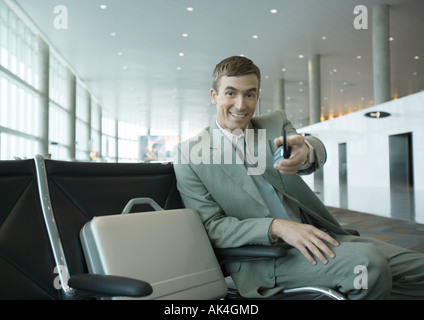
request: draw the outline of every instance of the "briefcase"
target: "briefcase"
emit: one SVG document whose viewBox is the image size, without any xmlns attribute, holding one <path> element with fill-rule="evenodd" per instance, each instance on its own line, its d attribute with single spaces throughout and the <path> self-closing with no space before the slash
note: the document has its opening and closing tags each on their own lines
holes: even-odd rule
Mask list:
<svg viewBox="0 0 424 320">
<path fill-rule="evenodd" d="M 201 220 L 197 212 L 191 209 L 183 209 L 163 210 L 156 204 L 155 211 L 128 213 L 127 206 L 122 214 L 118 214 L 94 217 L 91 221 L 85 224 L 80 233 L 80 238 L 88 269 L 90 273 L 123 276 L 148 281 L 153 286 L 153 294 L 140 299 L 171 299 L 175 300 L 190 299 L 218 299 L 224 297 L 227 293 L 227 285 Z M 125 297 L 115 297 L 112 299 L 128 299 Z"/>
</svg>

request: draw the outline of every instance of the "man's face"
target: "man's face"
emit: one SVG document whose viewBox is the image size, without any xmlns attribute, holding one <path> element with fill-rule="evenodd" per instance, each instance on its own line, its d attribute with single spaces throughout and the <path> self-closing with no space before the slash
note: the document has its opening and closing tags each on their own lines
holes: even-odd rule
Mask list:
<svg viewBox="0 0 424 320">
<path fill-rule="evenodd" d="M 222 128 L 230 130 L 231 132 L 237 129 L 244 130 L 254 114 L 259 96 L 258 79 L 255 74 L 250 74 L 248 75 L 233 77 L 224 76 L 220 78 L 218 92 L 211 88 L 211 99 L 213 103 L 217 105 L 217 122 Z"/>
</svg>

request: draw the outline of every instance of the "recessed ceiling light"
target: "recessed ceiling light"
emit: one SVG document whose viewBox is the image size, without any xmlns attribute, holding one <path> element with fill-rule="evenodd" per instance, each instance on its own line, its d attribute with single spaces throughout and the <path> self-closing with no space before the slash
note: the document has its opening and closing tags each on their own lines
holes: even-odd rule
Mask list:
<svg viewBox="0 0 424 320">
<path fill-rule="evenodd" d="M 122 56 L 124 54 L 122 52 L 118 52 L 117 55 Z"/>
<path fill-rule="evenodd" d="M 127 70 L 129 68 L 127 66 L 123 66 L 122 68 L 123 70 Z"/>
<path fill-rule="evenodd" d="M 183 37 L 188 37 L 188 34 L 187 33 L 183 33 L 182 36 Z"/>
<path fill-rule="evenodd" d="M 389 41 L 394 41 L 394 37 L 389 37 Z"/>
<path fill-rule="evenodd" d="M 99 6 L 101 7 L 100 8 L 104 10 L 107 9 L 107 5 L 103 4 Z"/>
<path fill-rule="evenodd" d="M 194 8 L 192 7 L 188 7 L 185 9 L 189 12 L 193 12 L 194 10 Z"/>
<path fill-rule="evenodd" d="M 253 40 L 254 39 L 258 39 L 258 35 L 252 35 Z"/>
<path fill-rule="evenodd" d="M 326 40 L 328 38 L 325 36 L 320 37 L 323 39 L 321 40 Z"/>
<path fill-rule="evenodd" d="M 183 69 L 179 66 L 175 69 L 179 70 Z"/>
<path fill-rule="evenodd" d="M 415 58 L 413 59 L 418 60 L 420 57 L 418 55 L 413 57 Z"/>
<path fill-rule="evenodd" d="M 184 56 L 184 53 L 182 52 L 180 52 L 179 55 L 179 56 L 183 57 L 181 56 Z"/>
<path fill-rule="evenodd" d="M 282 72 L 286 72 L 286 68 L 282 68 L 281 70 Z"/>
<path fill-rule="evenodd" d="M 113 37 L 117 35 L 116 34 L 115 32 L 111 32 L 110 35 L 111 36 Z"/>
<path fill-rule="evenodd" d="M 271 9 L 270 12 L 273 14 L 275 14 L 279 11 L 276 9 Z"/>
<path fill-rule="evenodd" d="M 299 60 L 300 59 L 303 59 L 305 57 L 303 56 L 305 55 L 302 54 L 298 55 Z"/>
<path fill-rule="evenodd" d="M 358 55 L 356 58 L 359 60 L 362 59 L 362 56 Z"/>
</svg>

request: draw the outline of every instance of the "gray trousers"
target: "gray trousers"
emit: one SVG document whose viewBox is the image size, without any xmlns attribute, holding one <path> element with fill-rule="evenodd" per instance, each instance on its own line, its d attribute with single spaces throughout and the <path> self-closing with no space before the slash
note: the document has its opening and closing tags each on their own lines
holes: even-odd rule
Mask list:
<svg viewBox="0 0 424 320">
<path fill-rule="evenodd" d="M 276 267 L 275 271 L 277 286 L 291 287 L 320 285 L 333 288 L 344 294 L 349 299 L 424 299 L 424 254 L 386 243 L 377 239 L 347 235 L 332 235 L 339 243 L 339 247 L 331 247 L 336 256 L 325 265 L 318 260 L 316 265 L 312 265 L 296 248 L 289 249 L 286 257 L 276 260 Z"/>
</svg>

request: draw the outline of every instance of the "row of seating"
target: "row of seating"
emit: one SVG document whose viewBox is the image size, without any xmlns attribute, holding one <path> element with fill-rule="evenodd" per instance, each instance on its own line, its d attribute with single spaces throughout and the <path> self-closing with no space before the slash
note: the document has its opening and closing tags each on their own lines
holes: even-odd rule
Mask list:
<svg viewBox="0 0 424 320">
<path fill-rule="evenodd" d="M 97 275 L 89 274 L 79 236 L 80 229 L 94 217 L 121 213 L 130 199 L 143 197 L 152 199 L 165 210 L 183 208 L 177 186 L 172 163 L 110 163 L 74 162 L 46 159 L 38 155 L 33 159 L 10 161 L 0 161 L 0 299 L 85 299 L 115 296 L 128 296 L 139 297 L 148 296 L 152 289 L 149 283 L 140 280 L 116 277 L 112 275 Z M 345 299 L 342 295 L 326 288 L 307 287 L 287 290 L 276 298 L 299 299 Z M 230 259 L 274 257 L 283 253 L 273 249 L 269 252 L 255 248 L 233 248 L 215 251 L 221 262 Z M 153 210 L 149 205 L 135 205 L 132 210 L 137 212 Z M 222 298 L 241 297 L 232 294 Z"/>
</svg>

